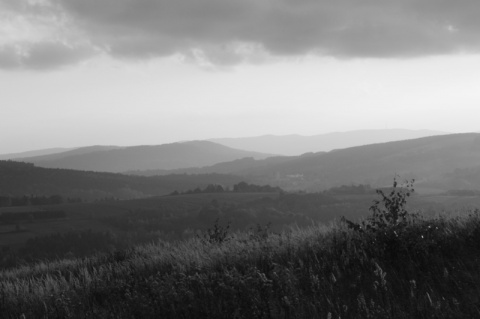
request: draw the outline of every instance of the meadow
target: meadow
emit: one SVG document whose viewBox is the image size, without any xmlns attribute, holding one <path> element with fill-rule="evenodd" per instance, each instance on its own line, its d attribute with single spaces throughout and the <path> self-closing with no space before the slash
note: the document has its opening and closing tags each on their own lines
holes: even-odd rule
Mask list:
<svg viewBox="0 0 480 319">
<path fill-rule="evenodd" d="M 273 232 L 267 227 L 259 227 L 245 231 L 233 232 L 218 222 L 201 235 L 187 240 L 172 242 L 161 241 L 87 258 L 74 258 L 41 262 L 0 272 L 0 312 L 4 318 L 278 318 L 478 318 L 480 314 L 480 211 L 472 210 L 448 216 L 440 214 L 427 218 L 408 211 L 406 204 L 408 191 L 394 189 L 375 202 L 371 208 L 372 215 L 360 223 L 346 219 L 334 223 L 293 229 L 279 233 Z"/>
<path fill-rule="evenodd" d="M 0 208 L 0 214 L 22 209 L 27 211 L 56 210 L 65 212 L 65 218 L 60 218 L 41 220 L 33 220 L 29 219 L 12 222 L 0 222 L 0 247 L 11 247 L 16 248 L 20 247 L 30 239 L 48 236 L 53 234 L 66 232 L 74 230 L 81 231 L 112 232 L 119 236 L 125 236 L 127 232 L 115 226 L 113 220 L 128 219 L 129 215 L 136 215 L 137 219 L 141 215 L 154 215 L 158 218 L 164 216 L 163 221 L 165 222 L 169 219 L 178 219 L 182 217 L 195 217 L 200 209 L 214 200 L 225 203 L 236 205 L 264 198 L 278 198 L 278 193 L 225 193 L 223 194 L 193 194 L 177 196 L 157 196 L 132 200 L 106 200 L 87 203 L 69 203 L 53 205 L 18 207 L 6 207 Z"/>
</svg>

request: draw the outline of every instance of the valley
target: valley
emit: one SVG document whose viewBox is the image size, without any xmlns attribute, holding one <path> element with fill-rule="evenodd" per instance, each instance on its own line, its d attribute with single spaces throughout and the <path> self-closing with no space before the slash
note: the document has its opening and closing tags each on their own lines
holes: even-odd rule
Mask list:
<svg viewBox="0 0 480 319">
<path fill-rule="evenodd" d="M 467 247 L 476 238 L 480 203 L 480 134 L 472 133 L 424 137 L 293 156 L 282 156 L 245 152 L 211 143 L 191 143 L 179 153 L 171 152 L 166 161 L 157 161 L 159 153 L 144 152 L 145 147 L 88 147 L 24 159 L 0 161 L 0 285 L 7 293 L 3 300 L 12 300 L 11 284 L 31 285 L 31 291 L 52 284 L 56 295 L 68 292 L 76 300 L 91 303 L 92 309 L 66 303 L 62 309 L 79 309 L 83 312 L 107 311 L 125 317 L 129 312 L 97 291 L 94 295 L 79 296 L 76 291 L 89 287 L 79 269 L 87 262 L 92 280 L 101 284 L 109 296 L 116 289 L 101 274 L 108 268 L 120 275 L 121 286 L 132 285 L 131 292 L 146 302 L 159 302 L 144 295 L 151 286 L 139 287 L 139 283 L 159 275 L 190 276 L 198 255 L 215 261 L 217 266 L 202 261 L 196 269 L 206 276 L 224 276 L 228 269 L 242 272 L 245 264 L 260 276 L 248 279 L 256 286 L 263 277 L 278 285 L 286 285 L 272 270 L 279 267 L 296 275 L 291 280 L 303 280 L 304 268 L 288 268 L 298 260 L 305 260 L 302 254 L 319 240 L 323 256 L 333 254 L 327 264 L 346 262 L 340 256 L 350 256 L 356 267 L 381 267 L 404 283 L 407 275 L 392 268 L 398 260 L 380 245 L 398 245 L 408 268 L 423 264 L 423 255 L 437 258 L 453 252 L 443 242 L 452 234 Z M 63 310 L 34 311 L 37 297 L 54 307 L 40 292 L 35 292 L 28 300 L 20 302 L 23 313 L 65 316 Z M 164 254 L 169 251 L 185 272 L 165 270 Z M 108 172 L 96 171 L 109 162 L 112 155 L 120 166 Z M 422 289 L 432 294 L 444 288 L 425 282 Z M 124 264 L 134 269 L 134 281 L 125 280 Z M 455 273 L 456 257 L 449 261 L 448 271 L 460 276 L 470 272 Z M 0 309 L 16 315 L 20 314 L 7 303 L 0 303 Z M 129 306 L 140 313 L 151 314 L 155 308 L 151 305 L 142 310 Z M 290 286 L 299 295 L 305 295 L 303 286 Z M 347 310 L 335 310 L 327 306 L 329 313 L 350 314 Z M 191 291 L 196 296 L 190 303 L 209 298 Z M 402 221 L 391 219 L 394 214 L 409 217 Z M 471 305 L 467 297 L 457 294 L 465 305 Z M 228 289 L 239 289 L 239 283 L 228 283 Z M 374 278 L 363 272 L 364 280 L 376 282 Z M 183 162 L 175 160 L 176 156 L 192 158 Z M 205 305 L 198 304 L 195 311 L 204 311 Z M 202 154 L 208 154 L 208 162 L 202 162 Z M 189 281 L 185 289 L 196 291 Z M 117 298 L 128 304 L 122 292 Z M 358 290 L 351 298 L 361 300 Z M 36 280 L 45 275 L 51 282 Z M 210 267 L 220 267 L 220 272 L 210 271 Z M 235 261 L 222 264 L 227 256 Z M 379 302 L 379 294 L 368 297 Z M 392 234 L 402 239 L 383 238 Z M 359 253 L 372 258 L 364 261 Z M 50 269 L 55 269 L 57 275 L 52 277 Z M 389 304 L 383 304 L 381 309 L 389 309 Z M 101 166 L 84 166 L 102 162 Z M 416 257 L 410 257 L 410 251 L 415 251 Z M 185 313 L 180 306 L 175 312 Z M 281 312 L 279 304 L 271 303 Z M 164 279 L 156 278 L 162 285 Z"/>
</svg>

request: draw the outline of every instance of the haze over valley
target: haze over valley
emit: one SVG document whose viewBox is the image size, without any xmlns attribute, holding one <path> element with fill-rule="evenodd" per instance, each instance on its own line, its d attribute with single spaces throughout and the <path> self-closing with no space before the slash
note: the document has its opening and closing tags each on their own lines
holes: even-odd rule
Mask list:
<svg viewBox="0 0 480 319">
<path fill-rule="evenodd" d="M 319 318 L 342 319 L 480 318 L 480 109 L 480 3 L 470 0 L 370 1 L 344 0 L 127 0 L 0 0 L 0 319 L 21 318 L 207 318 L 212 319 Z"/>
<path fill-rule="evenodd" d="M 381 130 L 359 130 L 347 132 L 336 132 L 311 136 L 293 135 L 278 136 L 272 135 L 267 135 L 255 137 L 233 138 L 219 138 L 209 140 L 217 143 L 235 148 L 267 152 L 275 154 L 292 156 L 307 153 L 312 153 L 330 151 L 336 149 L 386 142 L 417 138 L 429 136 L 449 134 L 447 132 L 424 130 L 386 129 Z"/>
<path fill-rule="evenodd" d="M 285 156 L 241 150 L 208 141 L 183 142 L 154 146 L 100 146 L 84 147 L 51 154 L 15 159 L 17 161 L 34 164 L 19 166 L 23 168 L 16 174 L 25 174 L 43 176 L 24 184 L 25 189 L 9 190 L 8 181 L 12 179 L 26 179 L 10 175 L 2 189 L 4 193 L 30 193 L 48 195 L 59 193 L 65 194 L 96 193 L 116 197 L 123 191 L 124 195 L 118 198 L 131 198 L 167 194 L 176 190 L 183 191 L 189 188 L 203 187 L 221 180 L 224 173 L 229 186 L 242 180 L 281 187 L 288 191 L 321 191 L 344 185 L 368 185 L 372 187 L 387 187 L 395 175 L 416 180 L 417 192 L 440 193 L 452 190 L 475 190 L 480 188 L 480 183 L 478 179 L 480 154 L 480 133 L 436 135 L 428 131 L 431 136 L 380 143 L 364 145 L 365 139 L 357 139 L 358 146 L 319 152 L 310 152 L 295 156 Z M 169 185 L 159 180 L 171 178 L 168 176 L 176 176 L 184 181 L 191 179 L 192 183 Z M 55 182 L 48 175 L 57 176 L 63 175 L 64 183 L 70 180 L 71 187 L 55 186 Z M 135 175 L 153 177 L 143 182 L 151 185 L 149 190 L 138 186 L 139 180 L 134 180 Z M 407 136 L 420 133 L 416 131 L 377 131 L 391 137 L 402 132 Z M 83 186 L 75 186 L 80 176 L 97 177 Z M 100 187 L 107 176 L 105 172 L 126 174 L 109 176 L 110 190 Z M 370 136 L 372 131 L 348 133 L 351 135 Z M 331 134 L 327 145 L 335 145 L 336 134 Z M 58 173 L 54 174 L 47 169 L 57 169 Z M 162 186 L 155 187 L 154 179 Z M 378 137 L 382 142 L 387 137 Z M 48 188 L 43 181 L 48 180 Z"/>
</svg>

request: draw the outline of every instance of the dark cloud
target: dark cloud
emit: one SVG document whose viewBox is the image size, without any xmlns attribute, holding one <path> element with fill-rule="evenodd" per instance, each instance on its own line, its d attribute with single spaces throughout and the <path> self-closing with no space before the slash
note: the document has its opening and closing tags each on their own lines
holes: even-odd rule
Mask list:
<svg viewBox="0 0 480 319">
<path fill-rule="evenodd" d="M 114 56 L 128 58 L 144 58 L 170 55 L 177 53 L 191 55 L 194 50 L 200 50 L 207 58 L 226 63 L 236 63 L 248 55 L 242 50 L 235 50 L 235 44 L 250 44 L 275 56 L 314 54 L 344 57 L 407 57 L 460 52 L 477 52 L 480 44 L 480 2 L 474 0 L 248 0 L 50 0 L 50 9 L 69 18 L 72 26 L 76 28 L 97 48 Z M 68 56 L 80 58 L 70 50 L 64 50 L 65 61 L 71 61 Z M 39 8 L 46 9 L 37 3 L 36 12 L 43 12 Z M 49 59 L 43 54 L 43 62 Z"/>
<path fill-rule="evenodd" d="M 31 46 L 28 52 L 19 62 L 20 67 L 36 69 L 47 69 L 75 63 L 89 57 L 92 53 L 91 48 L 79 46 L 71 46 L 60 43 L 50 42 L 43 42 Z"/>
<path fill-rule="evenodd" d="M 95 50 L 93 46 L 88 44 L 88 40 L 78 38 L 78 30 L 67 23 L 70 19 L 65 18 L 65 12 L 58 7 L 54 7 L 48 0 L 0 0 L 0 69 L 49 69 L 77 63 L 94 54 Z"/>
<path fill-rule="evenodd" d="M 38 43 L 19 46 L 6 46 L 0 47 L 0 68 L 7 69 L 35 69 L 39 70 L 56 68 L 76 63 L 92 55 L 93 53 L 91 48 L 85 47 L 71 47 L 62 43 L 48 42 L 42 42 Z"/>
<path fill-rule="evenodd" d="M 11 69 L 18 68 L 19 64 L 19 55 L 15 48 L 10 46 L 5 46 L 7 47 L 0 48 L 0 69 Z"/>
<path fill-rule="evenodd" d="M 378 57 L 387 56 L 405 56 L 448 53 L 460 49 L 478 49 L 478 39 L 471 39 L 480 29 L 480 3 L 475 0 L 334 0 L 133 0 L 62 0 L 62 5 L 85 28 L 97 36 L 99 44 L 108 45 L 114 54 L 147 53 L 169 54 L 197 46 L 216 44 L 220 45 L 234 41 L 261 44 L 266 50 L 275 55 L 303 54 L 313 52 L 330 55 Z"/>
</svg>

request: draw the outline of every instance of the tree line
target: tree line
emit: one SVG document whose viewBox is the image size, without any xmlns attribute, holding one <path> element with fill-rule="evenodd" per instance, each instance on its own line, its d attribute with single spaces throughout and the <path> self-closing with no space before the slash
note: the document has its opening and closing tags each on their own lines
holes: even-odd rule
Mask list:
<svg viewBox="0 0 480 319">
<path fill-rule="evenodd" d="M 77 203 L 82 202 L 81 198 L 64 197 L 60 195 L 42 196 L 36 195 L 30 194 L 32 195 L 14 196 L 0 196 L 0 207 L 8 207 L 31 206 L 50 205 L 54 205 L 66 203 Z"/>
<path fill-rule="evenodd" d="M 176 190 L 169 195 L 193 194 L 212 193 L 234 192 L 237 193 L 281 193 L 285 192 L 279 187 L 276 187 L 268 185 L 264 185 L 262 186 L 253 184 L 249 184 L 243 181 L 236 184 L 234 184 L 232 188 L 217 184 L 209 184 L 203 189 L 199 187 L 182 192 Z"/>
</svg>

